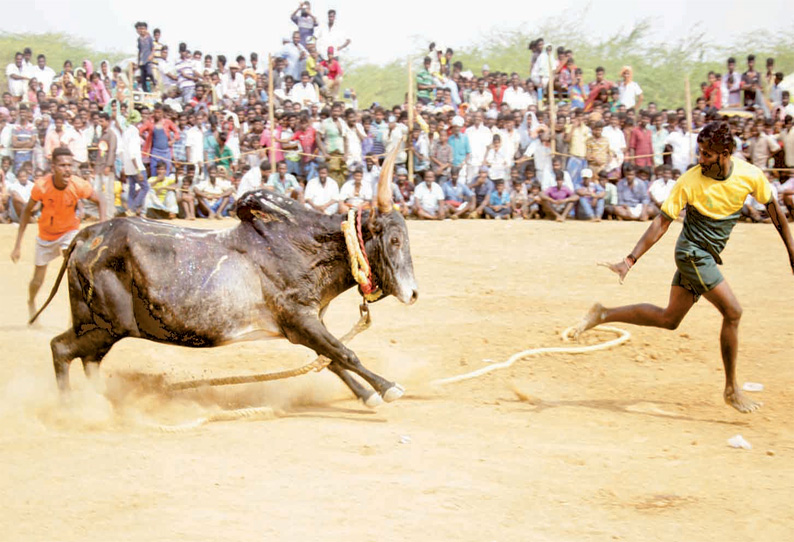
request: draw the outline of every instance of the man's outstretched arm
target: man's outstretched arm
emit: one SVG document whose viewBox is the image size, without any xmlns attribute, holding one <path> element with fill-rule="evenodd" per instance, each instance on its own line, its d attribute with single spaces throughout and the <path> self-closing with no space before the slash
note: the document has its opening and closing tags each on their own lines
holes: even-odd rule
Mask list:
<svg viewBox="0 0 794 542">
<path fill-rule="evenodd" d="M 599 263 L 599 265 L 603 265 L 619 275 L 621 285 L 628 272 L 637 260 L 655 245 L 667 231 L 672 221 L 661 212 L 651 223 L 628 256 L 616 264 Z"/>
<path fill-rule="evenodd" d="M 782 210 L 779 205 L 777 198 L 773 196 L 770 201 L 766 206 L 767 212 L 772 222 L 782 239 L 787 250 L 792 271 L 794 273 L 794 241 L 788 223 Z"/>
</svg>

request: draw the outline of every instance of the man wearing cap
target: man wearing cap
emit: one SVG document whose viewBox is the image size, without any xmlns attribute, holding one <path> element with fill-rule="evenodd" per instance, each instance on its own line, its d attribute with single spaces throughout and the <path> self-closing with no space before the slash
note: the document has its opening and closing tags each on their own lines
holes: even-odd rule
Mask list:
<svg viewBox="0 0 794 542">
<path fill-rule="evenodd" d="M 588 168 L 584 168 L 581 172 L 581 186 L 576 190 L 576 194 L 579 198 L 576 209 L 576 218 L 580 220 L 592 220 L 599 222 L 603 216 L 605 201 L 605 190 L 599 183 L 593 180 L 593 174 L 592 170 Z"/>
</svg>

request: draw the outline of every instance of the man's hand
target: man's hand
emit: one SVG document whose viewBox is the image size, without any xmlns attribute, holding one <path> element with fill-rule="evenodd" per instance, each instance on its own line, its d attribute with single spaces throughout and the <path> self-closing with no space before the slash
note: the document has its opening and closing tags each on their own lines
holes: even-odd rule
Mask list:
<svg viewBox="0 0 794 542">
<path fill-rule="evenodd" d="M 15 246 L 11 254 L 11 260 L 15 263 L 19 262 L 20 256 L 20 248 L 19 246 Z"/>
<path fill-rule="evenodd" d="M 619 276 L 619 283 L 623 284 L 624 280 L 630 269 L 625 259 L 617 263 L 612 264 L 605 262 L 600 262 L 596 265 L 602 266 L 608 268 Z"/>
</svg>

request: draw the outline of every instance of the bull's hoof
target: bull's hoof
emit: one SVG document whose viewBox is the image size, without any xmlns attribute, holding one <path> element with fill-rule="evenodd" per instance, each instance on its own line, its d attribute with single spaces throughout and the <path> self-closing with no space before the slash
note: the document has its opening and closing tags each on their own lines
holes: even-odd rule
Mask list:
<svg viewBox="0 0 794 542">
<path fill-rule="evenodd" d="M 378 393 L 373 391 L 371 395 L 363 403 L 369 408 L 373 409 L 383 404 L 383 398 Z"/>
<path fill-rule="evenodd" d="M 400 398 L 404 395 L 405 391 L 403 387 L 398 384 L 396 384 L 388 389 L 383 395 L 384 401 L 388 402 L 392 402 Z"/>
</svg>

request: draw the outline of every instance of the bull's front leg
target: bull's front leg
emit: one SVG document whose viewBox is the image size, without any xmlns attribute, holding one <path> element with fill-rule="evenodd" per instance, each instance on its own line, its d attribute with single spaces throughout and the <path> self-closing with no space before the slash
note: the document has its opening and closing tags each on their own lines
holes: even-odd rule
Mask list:
<svg viewBox="0 0 794 542">
<path fill-rule="evenodd" d="M 390 402 L 400 398 L 404 393 L 404 388 L 398 384 L 389 381 L 365 368 L 352 350 L 348 348 L 328 331 L 316 315 L 305 312 L 291 317 L 289 321 L 282 324 L 284 334 L 290 342 L 303 345 L 328 358 L 341 369 L 337 374 L 341 376 L 340 372 L 345 369 L 352 371 L 360 376 L 373 387 L 384 401 Z M 365 399 L 343 378 L 346 384 L 368 404 L 377 403 L 376 399 L 370 396 Z"/>
</svg>

